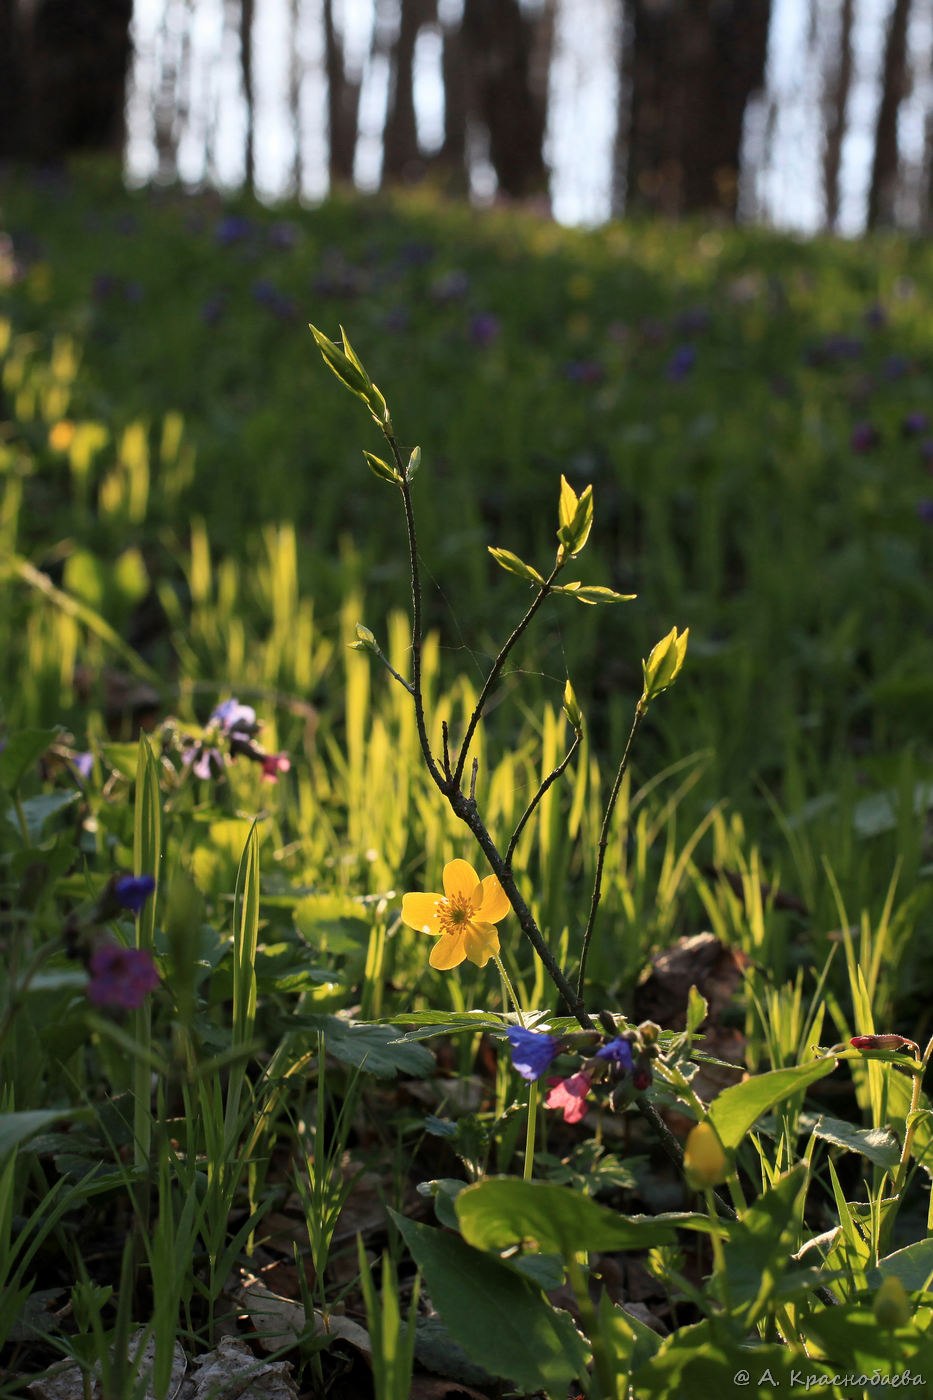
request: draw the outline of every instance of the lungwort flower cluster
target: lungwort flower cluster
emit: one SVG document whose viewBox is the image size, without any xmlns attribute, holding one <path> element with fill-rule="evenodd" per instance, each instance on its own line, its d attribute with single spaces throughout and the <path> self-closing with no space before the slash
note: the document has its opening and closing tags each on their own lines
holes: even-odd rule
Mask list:
<svg viewBox="0 0 933 1400">
<path fill-rule="evenodd" d="M 184 761 L 197 778 L 205 780 L 222 775 L 226 765 L 240 755 L 259 764 L 265 781 L 276 783 L 279 774 L 290 770 L 290 760 L 286 753 L 268 753 L 255 739 L 262 726 L 253 707 L 239 703 L 235 697 L 218 704 L 208 720 L 206 737 L 202 740 L 192 739 L 186 741 Z"/>
<path fill-rule="evenodd" d="M 613 1082 L 613 1104 L 617 1104 L 632 1092 L 643 1092 L 652 1082 L 651 1060 L 657 1055 L 658 1028 L 650 1021 L 608 1040 L 570 1076 L 549 1081 L 549 1092 L 545 1102 L 546 1107 L 562 1109 L 565 1122 L 574 1123 L 582 1120 L 587 1110 L 587 1098 L 594 1084 L 604 1081 Z M 526 1080 L 533 1081 L 542 1077 L 559 1054 L 572 1047 L 577 1035 L 558 1037 L 513 1026 L 506 1032 L 512 1051 L 513 1068 Z M 591 1033 L 585 1033 L 585 1039 L 591 1039 Z"/>
</svg>

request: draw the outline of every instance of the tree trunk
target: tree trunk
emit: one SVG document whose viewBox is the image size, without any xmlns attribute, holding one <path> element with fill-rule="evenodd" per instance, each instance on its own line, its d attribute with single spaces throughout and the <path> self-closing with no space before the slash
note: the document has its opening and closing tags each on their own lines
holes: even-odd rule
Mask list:
<svg viewBox="0 0 933 1400">
<path fill-rule="evenodd" d="M 419 156 L 413 89 L 414 59 L 415 44 L 421 27 L 434 18 L 429 0 L 400 0 L 400 28 L 391 58 L 391 75 L 384 139 L 383 177 L 385 181 L 410 182 L 423 173 L 424 163 Z"/>
<path fill-rule="evenodd" d="M 468 181 L 468 115 L 471 105 L 469 94 L 469 75 L 464 46 L 462 30 L 460 24 L 443 24 L 442 73 L 444 92 L 444 137 L 442 146 L 431 165 L 442 169 L 451 193 L 462 194 L 466 192 Z"/>
<path fill-rule="evenodd" d="M 10 159 L 56 164 L 79 150 L 121 154 L 125 135 L 126 86 L 131 53 L 130 26 L 133 0 L 39 0 L 33 5 L 20 0 L 0 0 L 0 155 Z"/>
<path fill-rule="evenodd" d="M 240 0 L 240 61 L 246 116 L 245 147 L 245 181 L 247 189 L 252 191 L 254 187 L 255 166 L 254 151 L 254 98 L 252 42 L 254 13 L 254 0 Z"/>
<path fill-rule="evenodd" d="M 894 224 L 898 173 L 898 150 L 897 131 L 899 107 L 907 87 L 907 33 L 911 0 L 894 0 L 888 27 L 885 48 L 881 96 L 876 125 L 873 161 L 868 199 L 867 224 L 870 229 Z"/>
<path fill-rule="evenodd" d="M 631 0 L 631 111 L 628 146 L 627 204 L 674 216 L 713 209 L 735 219 L 744 116 L 749 96 L 763 85 L 772 0 Z"/>
<path fill-rule="evenodd" d="M 475 94 L 476 114 L 488 131 L 490 155 L 501 192 L 513 198 L 525 198 L 547 188 L 547 172 L 543 155 L 547 105 L 539 90 L 535 92 L 537 73 L 533 60 L 536 34 L 534 22 L 524 16 L 516 0 L 465 0 L 462 28 L 464 44 Z"/>
<path fill-rule="evenodd" d="M 323 0 L 325 49 L 325 63 L 328 87 L 329 149 L 329 169 L 332 186 L 352 183 L 355 153 L 358 131 L 358 114 L 361 82 L 359 78 L 350 79 L 346 72 L 342 43 L 333 23 L 333 0 Z"/>
<path fill-rule="evenodd" d="M 838 37 L 838 60 L 829 60 L 824 98 L 825 126 L 823 161 L 824 193 L 826 226 L 834 231 L 838 221 L 840 196 L 839 183 L 842 144 L 845 132 L 847 104 L 851 87 L 853 67 L 852 32 L 854 9 L 854 0 L 842 0 Z"/>
</svg>

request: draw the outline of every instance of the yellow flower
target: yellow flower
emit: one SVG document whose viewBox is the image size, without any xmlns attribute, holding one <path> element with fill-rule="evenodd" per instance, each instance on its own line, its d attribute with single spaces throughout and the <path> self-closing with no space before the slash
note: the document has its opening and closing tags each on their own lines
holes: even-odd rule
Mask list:
<svg viewBox="0 0 933 1400">
<path fill-rule="evenodd" d="M 64 452 L 70 447 L 75 435 L 75 426 L 73 422 L 64 419 L 55 423 L 50 429 L 48 437 L 49 446 L 53 451 Z"/>
<path fill-rule="evenodd" d="M 474 869 L 465 860 L 457 859 L 446 864 L 443 874 L 444 894 L 414 892 L 403 895 L 402 920 L 411 928 L 439 938 L 430 955 L 430 965 L 439 970 L 453 969 L 466 959 L 481 967 L 500 950 L 499 938 L 494 925 L 503 919 L 510 910 L 509 901 L 496 877 L 491 875 L 480 881 Z"/>
</svg>

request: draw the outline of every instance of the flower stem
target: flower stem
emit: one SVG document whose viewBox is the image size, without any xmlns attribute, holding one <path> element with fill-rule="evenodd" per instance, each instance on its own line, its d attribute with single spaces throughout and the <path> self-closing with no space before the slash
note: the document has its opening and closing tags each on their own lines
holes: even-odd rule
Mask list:
<svg viewBox="0 0 933 1400">
<path fill-rule="evenodd" d="M 515 1011 L 521 1028 L 525 1029 L 525 1023 L 517 995 L 502 961 L 498 954 L 492 954 L 497 967 L 505 989 Z"/>
<path fill-rule="evenodd" d="M 529 1085 L 528 1102 L 528 1114 L 526 1128 L 526 1138 L 523 1171 L 523 1181 L 531 1181 L 533 1176 L 534 1150 L 535 1146 L 537 1115 L 537 1081 L 531 1081 Z"/>
</svg>

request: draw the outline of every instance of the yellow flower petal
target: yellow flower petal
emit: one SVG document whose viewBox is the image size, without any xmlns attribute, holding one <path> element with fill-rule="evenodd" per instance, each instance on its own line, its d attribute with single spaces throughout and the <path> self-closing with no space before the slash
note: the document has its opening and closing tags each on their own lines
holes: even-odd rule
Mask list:
<svg viewBox="0 0 933 1400">
<path fill-rule="evenodd" d="M 499 953 L 500 943 L 495 927 L 490 924 L 471 922 L 466 928 L 463 941 L 465 956 L 477 966 L 484 967 L 491 957 Z"/>
<path fill-rule="evenodd" d="M 403 894 L 402 909 L 402 920 L 409 927 L 421 932 L 437 935 L 440 931 L 437 915 L 437 905 L 444 896 L 434 893 L 426 893 L 415 892 Z"/>
<path fill-rule="evenodd" d="M 479 883 L 478 876 L 469 863 L 461 859 L 456 859 L 446 864 L 443 873 L 444 892 L 449 899 L 453 899 L 457 894 L 469 899 L 472 897 Z"/>
<path fill-rule="evenodd" d="M 476 920 L 480 922 L 494 924 L 502 920 L 510 911 L 510 903 L 499 881 L 495 875 L 489 875 L 481 883 L 482 897 L 476 912 Z"/>
<path fill-rule="evenodd" d="M 461 965 L 466 955 L 464 947 L 464 937 L 462 933 L 442 935 L 434 946 L 431 952 L 429 960 L 431 966 L 438 970 L 449 970 Z"/>
</svg>

